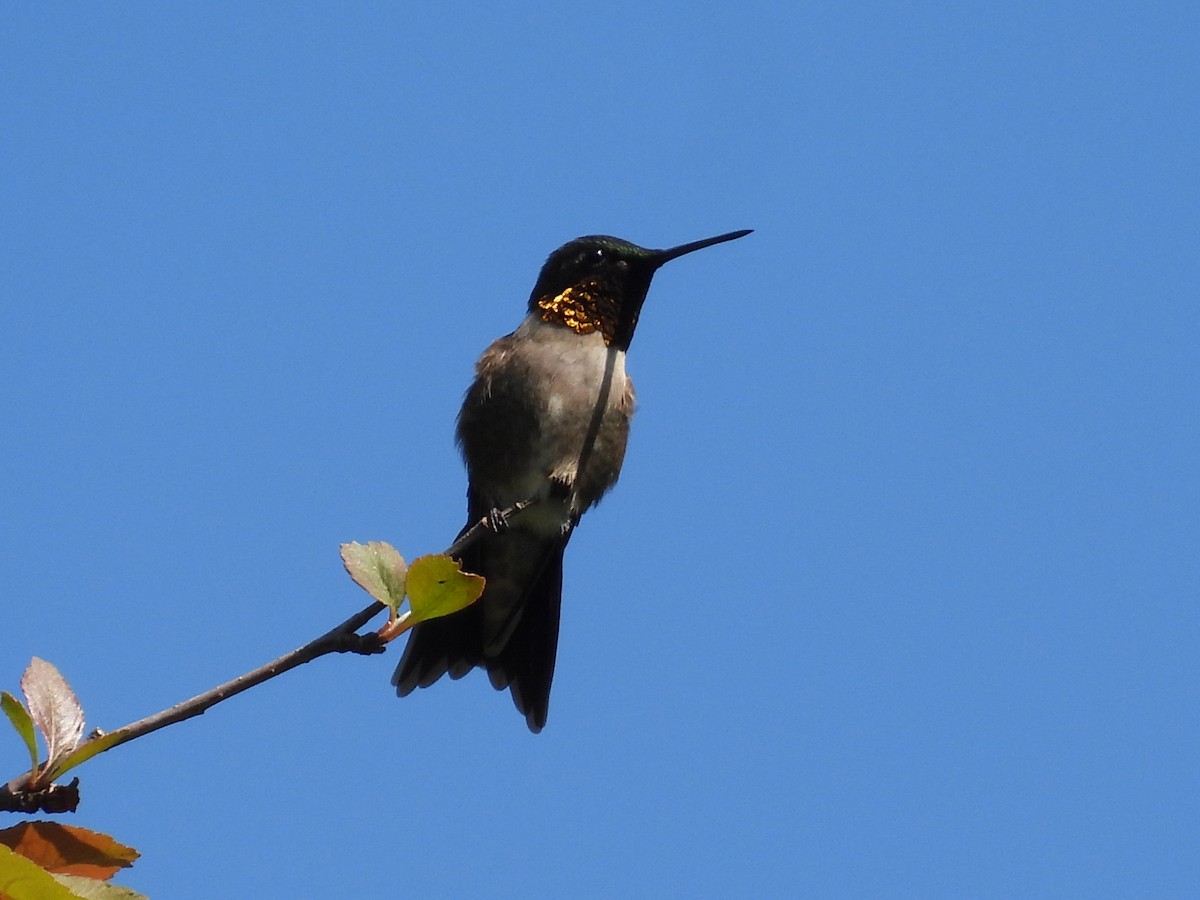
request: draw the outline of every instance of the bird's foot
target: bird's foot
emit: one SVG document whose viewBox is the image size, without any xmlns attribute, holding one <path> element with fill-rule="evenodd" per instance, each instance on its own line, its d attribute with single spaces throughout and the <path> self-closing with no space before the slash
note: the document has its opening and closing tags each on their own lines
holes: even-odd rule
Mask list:
<svg viewBox="0 0 1200 900">
<path fill-rule="evenodd" d="M 507 530 L 509 526 L 509 517 L 505 510 L 494 507 L 489 510 L 487 517 L 487 524 L 490 530 L 498 534 Z"/>
</svg>

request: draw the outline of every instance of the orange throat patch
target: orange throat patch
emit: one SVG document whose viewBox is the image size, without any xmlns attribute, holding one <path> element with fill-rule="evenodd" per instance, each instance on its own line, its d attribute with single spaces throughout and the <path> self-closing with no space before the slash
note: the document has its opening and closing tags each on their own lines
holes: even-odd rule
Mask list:
<svg viewBox="0 0 1200 900">
<path fill-rule="evenodd" d="M 587 280 L 566 289 L 557 295 L 540 297 L 535 304 L 541 320 L 564 325 L 579 334 L 601 331 L 606 346 L 613 341 L 618 322 L 618 305 L 611 293 L 605 291 L 597 280 Z"/>
</svg>

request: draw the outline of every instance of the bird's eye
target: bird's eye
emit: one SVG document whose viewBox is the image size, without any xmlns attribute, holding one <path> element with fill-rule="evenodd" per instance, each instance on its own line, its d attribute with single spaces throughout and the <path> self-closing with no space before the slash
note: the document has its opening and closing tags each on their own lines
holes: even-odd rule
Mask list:
<svg viewBox="0 0 1200 900">
<path fill-rule="evenodd" d="M 584 266 L 595 267 L 604 263 L 609 259 L 609 252 L 604 248 L 600 247 L 596 247 L 585 250 L 578 256 L 579 264 Z"/>
</svg>

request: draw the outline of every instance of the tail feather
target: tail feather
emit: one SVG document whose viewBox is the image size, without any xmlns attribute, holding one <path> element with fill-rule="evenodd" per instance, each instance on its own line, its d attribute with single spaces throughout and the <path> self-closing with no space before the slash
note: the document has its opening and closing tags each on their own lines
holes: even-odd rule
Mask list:
<svg viewBox="0 0 1200 900">
<path fill-rule="evenodd" d="M 472 649 L 481 645 L 471 637 L 479 631 L 476 617 L 467 609 L 453 615 L 421 623 L 413 629 L 392 681 L 401 697 L 406 696 L 419 687 L 428 687 L 447 674 L 453 679 L 459 679 L 482 661 L 481 651 Z"/>
<path fill-rule="evenodd" d="M 486 663 L 491 683 L 498 689 L 508 688 L 518 711 L 525 716 L 528 727 L 534 733 L 540 732 L 547 722 L 549 700 L 556 660 L 561 607 L 562 563 L 565 546 L 564 542 L 557 545 L 547 558 L 540 574 L 527 596 L 521 619 L 502 651 Z"/>
<path fill-rule="evenodd" d="M 561 603 L 562 561 L 567 539 L 541 543 L 542 560 L 521 559 L 518 570 L 525 570 L 521 596 L 500 596 L 496 592 L 513 590 L 511 551 L 516 547 L 534 552 L 535 544 L 510 533 L 485 537 L 468 548 L 460 561 L 464 569 L 482 575 L 490 581 L 479 601 L 457 613 L 420 623 L 413 629 L 392 681 L 401 697 L 436 683 L 444 674 L 458 680 L 475 667 L 485 668 L 496 690 L 509 689 L 516 707 L 532 732 L 539 732 L 546 723 L 551 685 L 555 667 Z M 497 621 L 503 622 L 503 640 L 497 640 Z"/>
</svg>

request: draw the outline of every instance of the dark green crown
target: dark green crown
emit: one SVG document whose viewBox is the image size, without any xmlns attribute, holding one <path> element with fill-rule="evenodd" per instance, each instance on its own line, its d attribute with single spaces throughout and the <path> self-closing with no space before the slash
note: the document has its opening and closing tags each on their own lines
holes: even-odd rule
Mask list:
<svg viewBox="0 0 1200 900">
<path fill-rule="evenodd" d="M 668 261 L 706 247 L 745 236 L 751 230 L 741 230 L 663 250 L 649 249 L 612 236 L 598 235 L 577 238 L 554 251 L 543 266 L 528 303 L 531 312 L 546 308 L 548 301 L 574 289 L 589 302 L 605 308 L 597 311 L 597 318 L 609 319 L 608 312 L 616 312 L 611 335 L 605 327 L 606 339 L 627 350 L 655 271 Z"/>
</svg>

